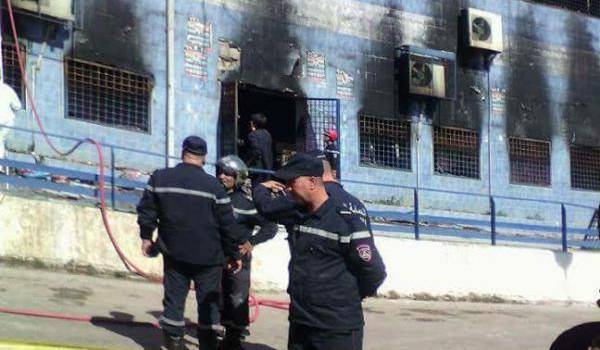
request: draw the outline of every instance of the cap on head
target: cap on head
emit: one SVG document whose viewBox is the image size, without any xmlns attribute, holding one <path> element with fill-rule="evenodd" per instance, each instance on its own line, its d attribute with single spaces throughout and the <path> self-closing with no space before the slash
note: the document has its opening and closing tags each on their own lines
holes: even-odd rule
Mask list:
<svg viewBox="0 0 600 350">
<path fill-rule="evenodd" d="M 305 176 L 321 177 L 323 174 L 323 164 L 321 160 L 315 157 L 305 153 L 301 153 L 295 155 L 287 162 L 285 166 L 278 170 L 274 175 L 275 178 L 288 182 L 298 177 Z"/>
<path fill-rule="evenodd" d="M 323 134 L 332 141 L 336 141 L 338 137 L 337 133 L 335 129 L 326 129 Z"/>
<path fill-rule="evenodd" d="M 206 155 L 207 151 L 207 145 L 205 140 L 197 136 L 193 135 L 185 138 L 182 145 L 182 149 L 186 152 L 196 155 L 202 156 Z"/>
</svg>

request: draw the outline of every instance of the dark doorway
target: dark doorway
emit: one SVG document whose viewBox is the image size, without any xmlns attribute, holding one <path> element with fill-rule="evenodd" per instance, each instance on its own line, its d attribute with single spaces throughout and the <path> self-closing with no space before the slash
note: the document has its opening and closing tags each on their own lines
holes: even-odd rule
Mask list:
<svg viewBox="0 0 600 350">
<path fill-rule="evenodd" d="M 250 130 L 250 116 L 254 113 L 264 113 L 267 118 L 267 129 L 271 135 L 273 142 L 273 149 L 274 169 L 281 167 L 293 153 L 310 150 L 317 148 L 323 149 L 323 142 L 322 137 L 323 129 L 332 129 L 339 130 L 339 99 L 319 99 L 300 97 L 291 92 L 284 92 L 267 89 L 239 82 L 223 83 L 220 112 L 219 131 L 219 156 L 230 154 L 237 154 L 244 160 L 246 156 L 246 149 L 244 142 Z"/>
<path fill-rule="evenodd" d="M 296 111 L 296 96 L 291 93 L 286 93 L 260 88 L 251 85 L 239 84 L 238 116 L 238 138 L 245 141 L 247 136 L 250 131 L 250 116 L 255 113 L 263 113 L 267 118 L 267 129 L 271 135 L 273 142 L 273 151 L 274 167 L 277 169 L 286 161 L 293 152 L 301 150 L 297 144 L 297 140 L 301 133 L 298 127 L 298 119 Z M 238 154 L 245 159 L 245 147 L 238 147 Z"/>
</svg>

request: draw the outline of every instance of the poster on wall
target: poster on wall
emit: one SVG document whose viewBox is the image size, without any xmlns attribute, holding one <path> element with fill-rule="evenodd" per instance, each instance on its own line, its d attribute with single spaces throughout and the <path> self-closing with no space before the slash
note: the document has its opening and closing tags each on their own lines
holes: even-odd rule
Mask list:
<svg viewBox="0 0 600 350">
<path fill-rule="evenodd" d="M 189 16 L 187 23 L 187 28 L 186 43 L 184 50 L 185 72 L 187 76 L 204 80 L 206 80 L 208 76 L 208 56 L 211 50 L 212 36 L 212 24 L 201 22 L 197 17 Z"/>
<path fill-rule="evenodd" d="M 336 92 L 338 98 L 348 100 L 352 100 L 354 96 L 354 77 L 342 70 L 337 69 L 336 74 Z"/>
<path fill-rule="evenodd" d="M 502 114 L 505 112 L 506 106 L 506 101 L 505 90 L 496 88 L 493 88 L 491 92 L 491 108 L 493 113 L 496 114 Z"/>
<path fill-rule="evenodd" d="M 317 85 L 322 86 L 326 86 L 326 62 L 324 56 L 314 51 L 306 51 L 307 71 L 307 76 L 311 81 Z"/>
</svg>

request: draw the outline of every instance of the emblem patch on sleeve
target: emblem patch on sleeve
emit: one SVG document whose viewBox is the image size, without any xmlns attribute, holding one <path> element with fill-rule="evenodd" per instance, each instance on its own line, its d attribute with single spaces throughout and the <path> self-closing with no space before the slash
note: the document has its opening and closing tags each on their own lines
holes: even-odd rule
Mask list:
<svg viewBox="0 0 600 350">
<path fill-rule="evenodd" d="M 372 257 L 371 249 L 370 245 L 366 244 L 362 244 L 357 246 L 357 248 L 356 248 L 360 258 L 366 262 L 370 262 Z"/>
</svg>

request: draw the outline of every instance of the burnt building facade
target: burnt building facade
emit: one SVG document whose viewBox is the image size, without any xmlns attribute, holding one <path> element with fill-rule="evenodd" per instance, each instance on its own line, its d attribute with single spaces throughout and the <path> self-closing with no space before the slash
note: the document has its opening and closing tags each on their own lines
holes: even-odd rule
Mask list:
<svg viewBox="0 0 600 350">
<path fill-rule="evenodd" d="M 214 162 L 219 155 L 242 151 L 236 142 L 247 133 L 250 113 L 265 112 L 275 143 L 275 158 L 281 163 L 294 151 L 322 146 L 321 131 L 334 127 L 340 136 L 341 177 L 349 189 L 363 199 L 387 203 L 412 205 L 412 187 L 420 187 L 424 208 L 447 209 L 483 213 L 488 210 L 487 194 L 594 205 L 600 200 L 600 30 L 600 4 L 590 1 L 577 5 L 576 1 L 466 0 L 203 0 L 110 0 L 94 1 L 72 0 L 72 18 L 54 19 L 21 11 L 17 12 L 17 29 L 38 111 L 49 132 L 78 137 L 93 137 L 114 146 L 115 166 L 147 171 L 165 164 L 165 156 L 177 157 L 182 139 L 193 132 L 207 139 L 209 146 L 209 161 Z M 13 40 L 5 10 L 2 23 L 4 78 L 23 96 L 20 73 L 16 70 Z M 15 130 L 8 145 L 16 159 L 31 150 L 50 156 L 51 151 L 38 136 Z M 498 201 L 505 213 L 528 216 L 549 211 L 546 205 L 535 206 L 507 199 Z M 54 161 L 66 166 L 94 160 L 92 150 Z M 30 116 L 18 119 L 15 124 L 26 129 L 33 126 Z"/>
</svg>

